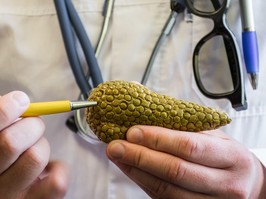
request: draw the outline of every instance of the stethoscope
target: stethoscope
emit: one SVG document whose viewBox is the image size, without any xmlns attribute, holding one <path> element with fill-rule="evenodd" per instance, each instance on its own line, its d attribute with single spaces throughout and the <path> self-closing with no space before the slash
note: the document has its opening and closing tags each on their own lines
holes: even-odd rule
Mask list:
<svg viewBox="0 0 266 199">
<path fill-rule="evenodd" d="M 73 4 L 72 4 L 71 0 L 54 0 L 55 5 L 63 38 L 68 59 L 76 81 L 81 92 L 79 98 L 82 100 L 86 100 L 92 88 L 103 82 L 103 78 L 97 60 L 103 46 L 108 30 L 114 6 L 114 0 L 105 0 L 103 12 L 104 20 L 102 26 L 100 35 L 95 50 L 93 48 L 90 40 Z M 141 84 L 145 85 L 146 84 L 156 57 L 164 40 L 171 32 L 175 24 L 177 15 L 185 10 L 185 5 L 184 0 L 171 0 L 170 3 L 171 12 L 164 26 L 152 52 L 141 81 Z M 69 128 L 75 132 L 78 132 L 84 139 L 88 139 L 88 133 L 83 119 L 84 114 L 81 110 L 76 111 L 74 116 L 69 118 L 66 123 Z M 87 63 L 88 71 L 89 72 L 85 73 L 81 64 L 77 50 L 77 39 L 82 49 Z"/>
</svg>

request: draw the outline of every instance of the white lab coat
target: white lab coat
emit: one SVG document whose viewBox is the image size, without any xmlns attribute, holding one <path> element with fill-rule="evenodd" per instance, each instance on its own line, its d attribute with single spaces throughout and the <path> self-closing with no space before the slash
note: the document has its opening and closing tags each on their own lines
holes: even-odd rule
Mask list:
<svg viewBox="0 0 266 199">
<path fill-rule="evenodd" d="M 52 0 L 0 0 L 0 95 L 15 90 L 21 90 L 27 93 L 33 101 L 42 101 L 66 99 L 74 100 L 79 96 L 79 90 L 76 84 L 66 56 L 57 18 Z M 193 16 L 193 23 L 186 21 L 187 15 L 180 14 L 172 33 L 164 42 L 153 68 L 147 86 L 158 92 L 198 103 L 216 107 L 225 111 L 232 117 L 233 122 L 222 129 L 254 152 L 266 164 L 266 94 L 265 90 L 266 84 L 265 68 L 266 60 L 266 44 L 264 18 L 261 14 L 265 12 L 266 8 L 264 1 L 253 1 L 254 5 L 255 24 L 258 36 L 261 66 L 258 91 L 253 91 L 247 78 L 245 76 L 245 82 L 249 107 L 246 111 L 236 112 L 227 100 L 212 100 L 202 95 L 195 83 L 192 68 L 192 54 L 194 47 L 201 37 L 208 32 L 205 20 Z M 106 158 L 105 151 L 106 144 L 91 144 L 72 132 L 66 127 L 65 122 L 70 113 L 42 117 L 47 125 L 45 134 L 51 145 L 51 159 L 63 160 L 70 168 L 70 187 L 65 198 L 74 199 L 94 198 L 101 199 L 122 199 L 149 198 L 144 192 L 121 172 Z M 106 42 L 99 58 L 99 63 L 102 69 L 104 80 L 119 79 L 140 81 L 151 52 L 165 22 L 170 12 L 169 0 L 116 0 L 111 26 Z M 103 0 L 73 0 L 94 46 L 99 35 L 103 19 L 101 15 Z M 233 1 L 229 10 L 228 19 L 230 26 L 237 38 L 238 43 L 241 47 L 241 23 L 239 13 L 238 1 Z"/>
</svg>

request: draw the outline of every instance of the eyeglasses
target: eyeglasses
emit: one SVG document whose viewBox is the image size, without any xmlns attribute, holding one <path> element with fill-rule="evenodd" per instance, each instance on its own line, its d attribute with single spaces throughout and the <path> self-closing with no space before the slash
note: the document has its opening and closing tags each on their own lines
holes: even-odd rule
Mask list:
<svg viewBox="0 0 266 199">
<path fill-rule="evenodd" d="M 197 16 L 213 20 L 213 29 L 199 41 L 195 47 L 193 55 L 193 69 L 196 83 L 201 92 L 206 96 L 213 99 L 227 98 L 231 103 L 233 108 L 238 111 L 247 109 L 247 104 L 242 69 L 241 54 L 238 47 L 236 39 L 226 23 L 226 13 L 230 3 L 230 0 L 186 0 L 185 3 L 189 11 Z M 227 76 L 231 77 L 229 82 Z"/>
</svg>

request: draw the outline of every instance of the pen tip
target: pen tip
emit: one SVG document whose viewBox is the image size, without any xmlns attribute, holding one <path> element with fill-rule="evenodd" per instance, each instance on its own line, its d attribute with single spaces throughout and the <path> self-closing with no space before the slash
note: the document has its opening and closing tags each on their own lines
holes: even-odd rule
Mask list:
<svg viewBox="0 0 266 199">
<path fill-rule="evenodd" d="M 72 101 L 71 104 L 71 110 L 75 110 L 88 107 L 92 106 L 96 106 L 97 104 L 97 102 L 95 101 Z"/>
<path fill-rule="evenodd" d="M 258 75 L 254 73 L 250 75 L 252 87 L 255 91 L 258 87 Z"/>
</svg>

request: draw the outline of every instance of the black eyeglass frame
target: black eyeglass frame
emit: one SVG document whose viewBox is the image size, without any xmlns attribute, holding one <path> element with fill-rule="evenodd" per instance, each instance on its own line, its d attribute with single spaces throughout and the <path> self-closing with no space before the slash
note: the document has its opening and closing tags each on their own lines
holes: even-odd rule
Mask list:
<svg viewBox="0 0 266 199">
<path fill-rule="evenodd" d="M 226 13 L 230 3 L 230 0 L 224 0 L 222 4 L 217 0 L 211 0 L 214 10 L 210 12 L 201 11 L 195 8 L 191 0 L 185 0 L 185 4 L 190 12 L 200 17 L 212 19 L 214 23 L 213 29 L 198 42 L 194 49 L 193 56 L 193 69 L 196 83 L 201 92 L 206 96 L 210 98 L 215 99 L 227 98 L 231 103 L 233 108 L 238 111 L 245 110 L 247 109 L 247 105 L 242 67 L 242 60 L 240 51 L 238 47 L 237 42 L 232 32 L 229 28 L 226 22 Z M 224 43 L 230 69 L 233 86 L 233 90 L 228 92 L 220 93 L 212 93 L 207 90 L 204 86 L 201 80 L 199 72 L 199 67 L 198 63 L 199 55 L 201 49 L 204 44 L 215 36 L 222 36 Z"/>
</svg>

